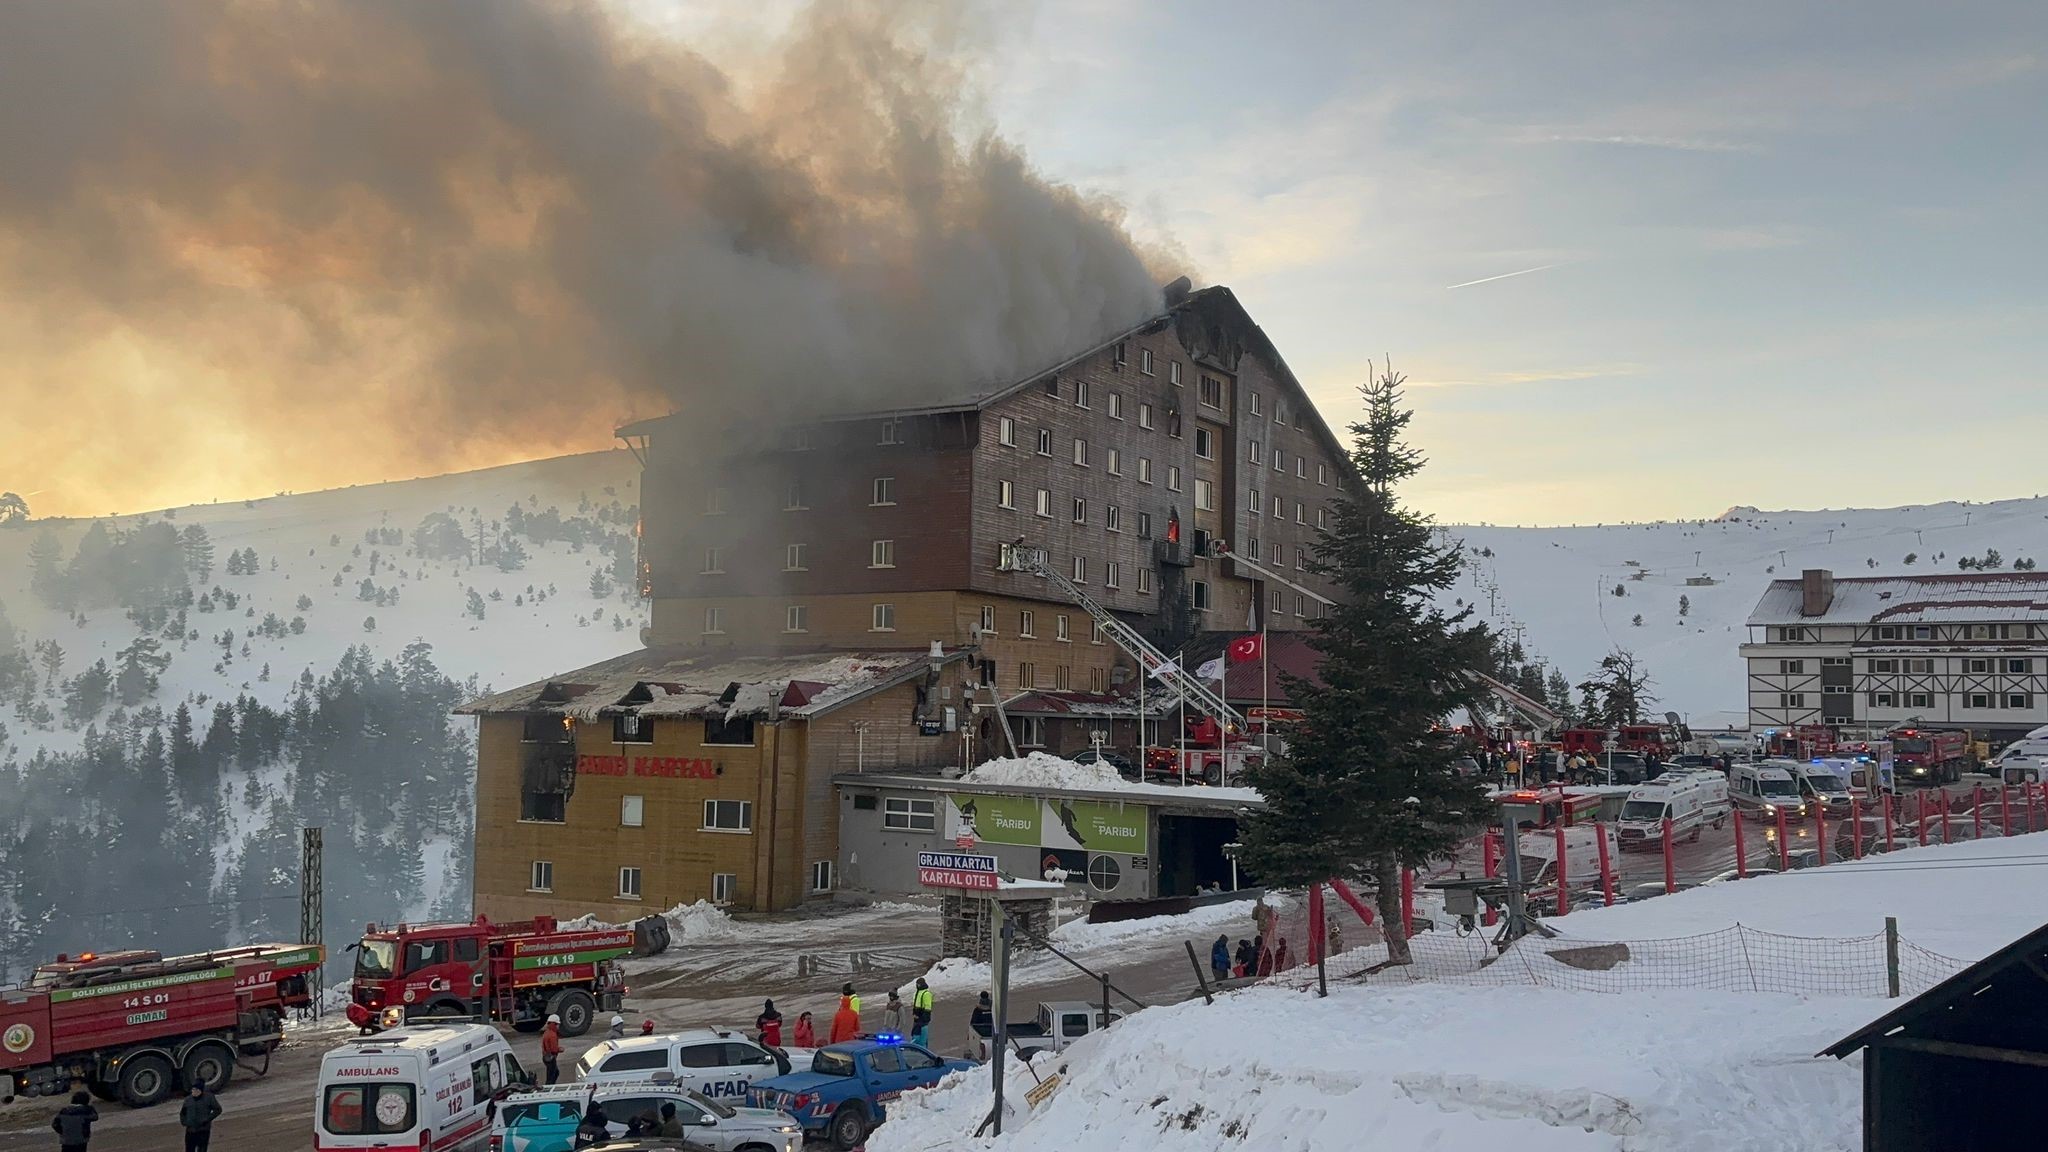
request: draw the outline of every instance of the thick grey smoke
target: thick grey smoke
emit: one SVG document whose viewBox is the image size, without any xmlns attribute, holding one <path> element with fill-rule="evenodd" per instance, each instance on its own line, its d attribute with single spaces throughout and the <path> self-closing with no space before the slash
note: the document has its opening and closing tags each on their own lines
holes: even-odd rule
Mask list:
<svg viewBox="0 0 2048 1152">
<path fill-rule="evenodd" d="M 800 16 L 770 71 L 742 84 L 684 47 L 643 34 L 597 4 L 513 0 L 184 0 L 0 3 L 0 313 L 0 410 L 27 417 L 0 429 L 0 455 L 62 490 L 130 503 L 172 475 L 282 489 L 603 442 L 614 419 L 681 408 L 714 420 L 846 402 L 912 403 L 933 389 L 1021 375 L 1156 308 L 1157 282 L 1109 207 L 1047 182 L 998 138 L 963 138 L 956 71 L 931 46 L 949 32 L 946 6 L 825 2 Z"/>
</svg>

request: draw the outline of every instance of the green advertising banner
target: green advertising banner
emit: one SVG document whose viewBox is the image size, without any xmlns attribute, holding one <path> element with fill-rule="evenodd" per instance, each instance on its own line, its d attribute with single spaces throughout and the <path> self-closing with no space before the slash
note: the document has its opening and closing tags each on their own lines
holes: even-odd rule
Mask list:
<svg viewBox="0 0 2048 1152">
<path fill-rule="evenodd" d="M 1040 802 L 1036 797 L 978 794 L 951 794 L 950 799 L 958 815 L 957 834 L 971 835 L 980 842 L 1034 847 L 1040 846 L 1041 828 Z"/>
<path fill-rule="evenodd" d="M 1148 809 L 1138 805 L 1119 805 L 1108 801 L 1046 801 L 1063 834 L 1059 840 L 1090 851 L 1140 855 L 1148 854 Z"/>
</svg>

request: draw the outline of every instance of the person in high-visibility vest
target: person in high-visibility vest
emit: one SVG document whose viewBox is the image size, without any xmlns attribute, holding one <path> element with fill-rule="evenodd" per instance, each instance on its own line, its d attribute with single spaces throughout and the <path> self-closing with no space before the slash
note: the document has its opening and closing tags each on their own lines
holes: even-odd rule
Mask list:
<svg viewBox="0 0 2048 1152">
<path fill-rule="evenodd" d="M 928 1033 L 933 1013 L 934 995 L 923 976 L 915 981 L 915 989 L 912 1000 L 913 1042 L 920 1044 L 928 1044 Z"/>
</svg>

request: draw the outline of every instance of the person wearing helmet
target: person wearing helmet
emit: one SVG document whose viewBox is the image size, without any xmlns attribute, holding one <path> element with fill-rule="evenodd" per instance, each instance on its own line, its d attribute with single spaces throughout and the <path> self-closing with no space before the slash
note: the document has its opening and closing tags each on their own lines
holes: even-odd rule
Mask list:
<svg viewBox="0 0 2048 1152">
<path fill-rule="evenodd" d="M 625 1021 L 622 1015 L 615 1014 L 611 1019 L 608 1039 L 616 1040 L 625 1038 Z"/>
<path fill-rule="evenodd" d="M 552 1085 L 558 1082 L 560 1073 L 558 1063 L 562 1048 L 560 1036 L 560 1015 L 550 1014 L 547 1018 L 542 1032 L 540 1044 L 543 1064 L 546 1072 L 546 1083 Z"/>
<path fill-rule="evenodd" d="M 643 1020 L 640 1033 L 642 1037 L 654 1035 L 655 1030 L 655 1022 L 650 1018 Z"/>
</svg>

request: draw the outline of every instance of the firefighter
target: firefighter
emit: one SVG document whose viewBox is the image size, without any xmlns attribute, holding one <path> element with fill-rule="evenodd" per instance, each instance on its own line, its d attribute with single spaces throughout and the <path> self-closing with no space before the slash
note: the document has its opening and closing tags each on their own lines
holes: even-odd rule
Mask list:
<svg viewBox="0 0 2048 1152">
<path fill-rule="evenodd" d="M 757 1035 L 761 1042 L 769 1046 L 778 1047 L 782 1046 L 782 1016 L 770 999 L 764 1001 L 764 1008 L 756 1020 Z"/>
<path fill-rule="evenodd" d="M 607 1038 L 613 1040 L 623 1039 L 626 1035 L 626 1023 L 622 1015 L 616 1014 L 611 1018 L 609 1032 Z"/>
<path fill-rule="evenodd" d="M 223 1113 L 220 1104 L 204 1084 L 195 1082 L 191 1086 L 188 1096 L 181 1104 L 178 1123 L 185 1129 L 184 1152 L 207 1152 L 213 1120 Z"/>
<path fill-rule="evenodd" d="M 832 1020 L 829 1043 L 836 1044 L 854 1040 L 859 1033 L 860 1019 L 857 1005 L 857 997 L 853 995 L 849 983 L 847 992 L 842 995 L 839 1006 Z"/>
<path fill-rule="evenodd" d="M 560 1034 L 560 1015 L 550 1014 L 547 1018 L 541 1036 L 540 1044 L 543 1064 L 546 1072 L 546 1084 L 552 1085 L 558 1082 L 560 1073 L 558 1064 L 562 1049 Z"/>
</svg>

